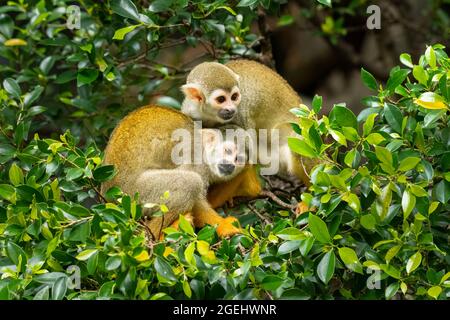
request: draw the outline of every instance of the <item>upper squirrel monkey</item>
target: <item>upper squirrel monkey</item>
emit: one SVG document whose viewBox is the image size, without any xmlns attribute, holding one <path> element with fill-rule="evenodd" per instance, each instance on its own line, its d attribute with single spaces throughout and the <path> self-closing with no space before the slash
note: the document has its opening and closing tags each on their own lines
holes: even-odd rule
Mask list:
<svg viewBox="0 0 450 320">
<path fill-rule="evenodd" d="M 180 136 L 174 137 L 173 132 L 177 129 L 184 129 L 188 139 L 189 148 L 185 152 L 189 160 L 195 147 L 192 137 L 194 137 L 194 121 L 182 113 L 166 107 L 156 106 L 145 106 L 131 113 L 122 120 L 113 131 L 105 151 L 105 163 L 114 165 L 118 173 L 113 180 L 106 182 L 102 185 L 102 193 L 106 192 L 110 186 L 117 185 L 125 192 L 131 194 L 139 191 L 141 203 L 159 203 L 162 195 L 168 190 L 169 196 L 166 205 L 170 211 L 164 215 L 164 219 L 160 217 L 151 219 L 148 226 L 155 237 L 159 238 L 161 229 L 166 227 L 175 222 L 180 214 L 192 213 L 194 226 L 201 227 L 207 224 L 213 225 L 218 224 L 217 233 L 221 236 L 226 236 L 234 234 L 240 230 L 231 224 L 237 220 L 233 217 L 222 218 L 209 204 L 206 199 L 207 188 L 211 184 L 226 181 L 238 175 L 244 167 L 244 162 L 238 158 L 243 155 L 234 142 L 220 139 L 218 137 L 219 129 L 201 129 L 199 134 L 201 138 L 200 146 L 202 155 L 207 154 L 206 164 L 201 157 L 199 165 L 189 161 L 180 164 L 173 161 L 173 148 L 185 138 Z"/>
<path fill-rule="evenodd" d="M 245 129 L 263 129 L 268 129 L 268 149 L 276 141 L 271 141 L 271 130 L 278 129 L 279 137 L 279 174 L 284 175 L 293 174 L 306 184 L 310 183 L 306 170 L 312 168 L 312 164 L 291 151 L 287 143 L 287 137 L 295 134 L 290 124 L 297 121 L 296 117 L 289 110 L 301 104 L 301 99 L 288 83 L 279 75 L 269 68 L 259 63 L 248 60 L 237 60 L 228 62 L 224 65 L 216 62 L 207 62 L 197 65 L 188 75 L 186 84 L 181 88 L 185 96 L 182 106 L 182 112 L 190 116 L 194 119 L 202 119 L 207 127 L 227 123 L 233 123 Z"/>
</svg>

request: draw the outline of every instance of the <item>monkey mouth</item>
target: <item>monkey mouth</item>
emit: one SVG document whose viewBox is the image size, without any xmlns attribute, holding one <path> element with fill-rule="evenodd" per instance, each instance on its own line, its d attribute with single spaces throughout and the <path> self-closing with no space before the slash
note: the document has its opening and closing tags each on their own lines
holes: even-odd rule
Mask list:
<svg viewBox="0 0 450 320">
<path fill-rule="evenodd" d="M 225 121 L 229 121 L 235 116 L 236 112 L 234 110 L 224 109 L 223 109 L 218 112 L 218 117 L 223 120 Z"/>
<path fill-rule="evenodd" d="M 227 164 L 220 164 L 218 165 L 218 169 L 221 175 L 225 176 L 230 175 L 234 172 L 235 168 L 235 166 L 234 164 L 230 164 L 226 163 Z"/>
</svg>

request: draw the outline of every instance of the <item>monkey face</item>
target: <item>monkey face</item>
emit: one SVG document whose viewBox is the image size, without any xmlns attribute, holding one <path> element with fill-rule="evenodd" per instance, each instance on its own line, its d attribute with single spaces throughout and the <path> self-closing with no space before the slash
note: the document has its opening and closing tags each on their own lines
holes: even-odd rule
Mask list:
<svg viewBox="0 0 450 320">
<path fill-rule="evenodd" d="M 234 141 L 223 141 L 220 130 L 208 129 L 203 129 L 203 131 L 204 159 L 212 174 L 219 180 L 223 181 L 231 179 L 241 172 L 245 164 L 245 152 L 240 152 L 237 145 Z"/>
<path fill-rule="evenodd" d="M 231 91 L 220 89 L 213 90 L 210 95 L 208 100 L 210 109 L 216 116 L 218 123 L 227 123 L 233 120 L 240 102 L 241 98 L 240 92 L 238 87 L 234 86 Z"/>
<path fill-rule="evenodd" d="M 240 88 L 236 85 L 230 89 L 215 89 L 209 92 L 200 85 L 196 84 L 187 84 L 181 87 L 185 95 L 185 100 L 181 111 L 196 120 L 208 121 L 215 124 L 223 124 L 231 122 L 234 118 L 237 112 L 241 99 Z"/>
</svg>

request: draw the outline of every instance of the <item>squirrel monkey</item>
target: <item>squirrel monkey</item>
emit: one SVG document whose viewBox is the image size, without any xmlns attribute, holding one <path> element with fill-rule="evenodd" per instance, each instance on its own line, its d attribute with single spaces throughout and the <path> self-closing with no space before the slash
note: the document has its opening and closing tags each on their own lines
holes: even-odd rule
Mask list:
<svg viewBox="0 0 450 320">
<path fill-rule="evenodd" d="M 242 155 L 234 142 L 218 138 L 219 129 L 201 129 L 199 134 L 201 138 L 199 145 L 203 154 L 207 155 L 206 163 L 201 159 L 200 164 L 196 164 L 191 158 L 195 146 L 192 138 L 195 133 L 193 120 L 182 113 L 166 107 L 156 106 L 146 106 L 136 110 L 125 117 L 113 131 L 105 151 L 105 163 L 114 165 L 118 173 L 112 180 L 102 184 L 102 193 L 106 192 L 110 187 L 117 185 L 125 192 L 131 194 L 138 192 L 142 203 L 161 203 L 161 197 L 167 190 L 170 195 L 165 204 L 169 210 L 163 217 L 153 217 L 147 224 L 155 238 L 159 238 L 160 231 L 176 221 L 181 213 L 192 217 L 195 226 L 202 227 L 206 224 L 218 225 L 217 232 L 221 237 L 227 236 L 240 232 L 232 223 L 238 220 L 233 217 L 222 218 L 210 205 L 206 199 L 207 188 L 211 184 L 226 181 L 238 175 L 244 169 L 244 162 L 238 158 Z M 177 165 L 173 160 L 173 150 L 188 134 L 188 149 L 183 156 L 189 156 L 187 161 Z M 184 137 L 178 136 L 174 137 L 173 132 L 178 129 L 184 129 Z"/>
<path fill-rule="evenodd" d="M 301 104 L 301 99 L 288 83 L 279 75 L 268 67 L 254 61 L 246 60 L 237 60 L 228 62 L 224 65 L 216 62 L 205 62 L 198 65 L 189 73 L 186 83 L 181 88 L 185 96 L 182 106 L 182 112 L 195 119 L 203 120 L 205 125 L 213 127 L 221 124 L 232 123 L 246 129 L 255 129 L 259 137 L 259 129 L 268 129 L 267 147 L 270 151 L 271 144 L 276 142 L 271 140 L 271 130 L 279 129 L 279 152 L 278 159 L 280 167 L 278 173 L 283 176 L 294 174 L 305 184 L 310 185 L 307 169 L 313 167 L 313 162 L 304 159 L 290 150 L 287 143 L 287 137 L 295 135 L 290 123 L 297 122 L 296 117 L 291 113 L 290 109 Z M 258 190 L 254 169 L 249 169 L 232 181 L 225 184 L 239 195 L 240 185 L 242 181 L 250 179 L 254 190 Z M 211 194 L 212 202 L 218 204 L 228 200 L 224 198 L 219 190 L 213 190 Z M 229 189 L 227 193 L 233 193 Z M 222 190 L 227 188 L 222 186 Z"/>
</svg>

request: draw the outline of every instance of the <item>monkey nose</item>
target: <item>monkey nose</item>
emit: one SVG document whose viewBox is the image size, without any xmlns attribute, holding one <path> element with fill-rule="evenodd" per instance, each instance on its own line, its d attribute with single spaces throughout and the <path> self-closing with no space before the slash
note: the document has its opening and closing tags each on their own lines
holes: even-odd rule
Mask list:
<svg viewBox="0 0 450 320">
<path fill-rule="evenodd" d="M 235 166 L 236 165 L 227 163 L 223 163 L 218 165 L 218 168 L 221 174 L 225 175 L 229 175 L 234 172 Z"/>
<path fill-rule="evenodd" d="M 225 120 L 230 120 L 234 116 L 236 112 L 235 109 L 234 109 L 222 108 L 224 109 L 220 109 L 218 113 L 219 117 Z"/>
</svg>

